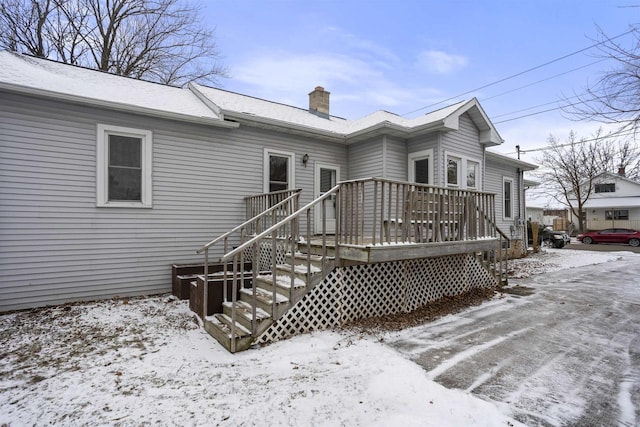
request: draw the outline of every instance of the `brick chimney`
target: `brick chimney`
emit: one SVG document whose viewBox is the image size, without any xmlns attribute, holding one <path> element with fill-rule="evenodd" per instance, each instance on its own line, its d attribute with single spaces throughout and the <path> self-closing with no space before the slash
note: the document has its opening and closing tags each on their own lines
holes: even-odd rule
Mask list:
<svg viewBox="0 0 640 427">
<path fill-rule="evenodd" d="M 330 92 L 324 90 L 323 86 L 317 86 L 309 95 L 309 111 L 312 113 L 324 118 L 329 118 Z"/>
<path fill-rule="evenodd" d="M 626 173 L 625 171 L 625 167 L 621 165 L 618 170 L 618 175 L 622 177 L 625 177 Z"/>
</svg>

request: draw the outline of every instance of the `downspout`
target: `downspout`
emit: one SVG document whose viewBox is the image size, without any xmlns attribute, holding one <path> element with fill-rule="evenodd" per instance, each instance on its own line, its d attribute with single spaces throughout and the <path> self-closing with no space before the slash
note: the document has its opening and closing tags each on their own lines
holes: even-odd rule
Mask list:
<svg viewBox="0 0 640 427">
<path fill-rule="evenodd" d="M 522 243 L 523 252 L 526 253 L 526 250 L 528 243 L 527 227 L 522 215 L 522 210 L 525 204 L 525 197 L 524 182 L 523 175 L 524 171 L 517 167 L 518 181 L 518 211 L 519 225 L 518 225 L 521 229 L 520 235 L 523 240 Z"/>
</svg>

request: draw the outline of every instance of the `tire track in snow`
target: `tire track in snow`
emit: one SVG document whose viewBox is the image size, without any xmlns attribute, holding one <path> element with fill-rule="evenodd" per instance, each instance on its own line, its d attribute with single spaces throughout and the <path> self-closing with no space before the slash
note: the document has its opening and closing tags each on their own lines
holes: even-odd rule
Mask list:
<svg viewBox="0 0 640 427">
<path fill-rule="evenodd" d="M 515 337 L 532 329 L 531 327 L 527 327 L 512 332 L 504 336 L 499 337 L 479 345 L 474 346 L 460 352 L 439 365 L 434 369 L 427 372 L 428 378 L 432 379 L 436 378 L 459 363 L 486 350 L 498 345 L 507 340 Z"/>
</svg>

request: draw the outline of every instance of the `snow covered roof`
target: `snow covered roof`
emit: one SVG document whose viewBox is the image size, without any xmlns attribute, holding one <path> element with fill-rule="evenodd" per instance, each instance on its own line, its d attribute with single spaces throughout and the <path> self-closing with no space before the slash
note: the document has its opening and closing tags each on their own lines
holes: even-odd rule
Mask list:
<svg viewBox="0 0 640 427">
<path fill-rule="evenodd" d="M 487 150 L 486 152 L 487 158 L 491 159 L 500 163 L 513 165 L 522 169 L 528 171 L 534 170 L 538 168 L 538 166 L 518 159 L 501 154 L 497 153 Z"/>
<path fill-rule="evenodd" d="M 614 198 L 616 197 L 598 198 L 589 198 L 582 207 L 587 208 L 612 208 L 635 207 L 640 207 L 640 196 L 635 197 L 622 197 Z"/>
<path fill-rule="evenodd" d="M 18 92 L 68 100 L 141 113 L 223 126 L 237 126 L 237 124 L 224 123 L 220 117 L 189 90 L 115 75 L 81 67 L 73 66 L 49 60 L 18 54 L 8 51 L 0 51 L 0 88 Z"/>
<path fill-rule="evenodd" d="M 501 144 L 502 140 L 475 98 L 471 100 L 460 102 L 415 118 L 410 119 L 385 111 L 376 111 L 357 120 L 349 120 L 335 116 L 321 117 L 304 109 L 198 84 L 192 82 L 189 86 L 193 91 L 212 103 L 214 109 L 218 108 L 222 117 L 253 121 L 259 123 L 284 126 L 301 131 L 313 132 L 345 141 L 352 142 L 365 138 L 372 132 L 382 130 L 398 136 L 408 137 L 424 131 L 439 128 L 446 130 L 457 130 L 460 116 L 467 111 L 476 125 L 484 135 L 482 142 L 491 145 Z"/>
<path fill-rule="evenodd" d="M 237 127 L 239 122 L 262 126 L 275 127 L 285 132 L 311 134 L 319 137 L 345 143 L 351 143 L 366 139 L 377 134 L 386 134 L 406 138 L 435 130 L 449 131 L 458 129 L 461 114 L 468 113 L 480 132 L 480 144 L 497 145 L 503 141 L 476 99 L 460 102 L 414 118 L 407 118 L 385 111 L 378 111 L 356 120 L 349 120 L 335 116 L 321 117 L 305 109 L 192 83 L 185 89 L 120 76 L 7 51 L 0 51 L 0 89 L 152 115 L 227 127 Z"/>
</svg>

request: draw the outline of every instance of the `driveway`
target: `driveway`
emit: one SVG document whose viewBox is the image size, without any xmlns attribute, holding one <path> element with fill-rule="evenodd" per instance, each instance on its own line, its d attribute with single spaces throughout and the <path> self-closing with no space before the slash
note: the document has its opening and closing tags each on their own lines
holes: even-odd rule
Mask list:
<svg viewBox="0 0 640 427">
<path fill-rule="evenodd" d="M 640 264 L 637 257 L 621 254 L 620 258 L 608 263 L 564 270 L 517 281 L 511 279 L 512 293 L 460 314 L 446 317 L 437 322 L 409 330 L 390 340 L 391 345 L 422 366 L 435 381 L 449 388 L 460 389 L 511 411 L 514 418 L 530 426 L 636 426 L 640 421 Z"/>
<path fill-rule="evenodd" d="M 629 252 L 640 253 L 640 247 L 633 247 L 629 245 L 611 244 L 601 244 L 603 243 L 589 245 L 580 243 L 574 239 L 571 244 L 565 247 L 570 249 L 581 250 L 587 250 L 603 252 L 627 251 Z"/>
</svg>

